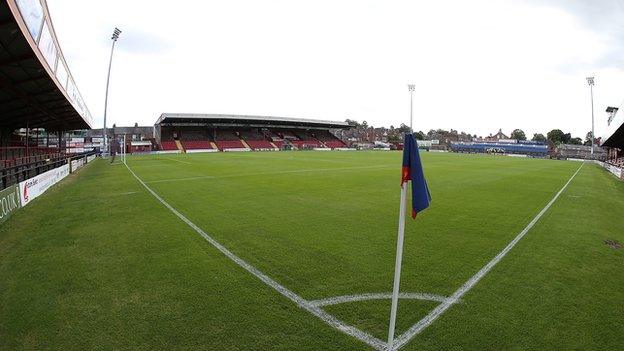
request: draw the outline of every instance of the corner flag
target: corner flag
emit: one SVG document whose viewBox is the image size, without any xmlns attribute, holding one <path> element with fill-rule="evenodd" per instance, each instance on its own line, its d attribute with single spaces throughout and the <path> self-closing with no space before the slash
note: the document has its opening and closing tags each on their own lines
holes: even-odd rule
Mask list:
<svg viewBox="0 0 624 351">
<path fill-rule="evenodd" d="M 402 258 L 404 236 L 406 204 L 408 181 L 412 181 L 412 217 L 416 218 L 418 212 L 422 211 L 429 207 L 431 198 L 422 168 L 418 147 L 413 134 L 406 134 L 404 144 L 402 170 L 399 220 L 397 240 L 397 248 L 390 318 L 388 336 L 388 350 L 394 350 L 394 338 L 400 281 L 400 277 Z"/>
<path fill-rule="evenodd" d="M 413 134 L 406 134 L 405 137 L 403 155 L 402 174 L 401 185 L 408 181 L 412 181 L 412 218 L 416 218 L 418 212 L 420 212 L 429 207 L 429 205 L 431 198 L 423 171 L 417 144 Z"/>
</svg>

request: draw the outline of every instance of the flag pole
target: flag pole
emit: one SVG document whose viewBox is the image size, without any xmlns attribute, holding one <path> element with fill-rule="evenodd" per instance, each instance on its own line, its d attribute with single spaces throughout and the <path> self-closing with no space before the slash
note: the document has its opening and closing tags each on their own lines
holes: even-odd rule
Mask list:
<svg viewBox="0 0 624 351">
<path fill-rule="evenodd" d="M 397 250 L 396 255 L 394 276 L 391 311 L 388 335 L 388 350 L 393 350 L 393 346 L 397 311 L 398 307 L 398 298 L 400 287 L 400 279 L 402 259 L 405 223 L 406 201 L 408 185 L 406 181 L 402 181 L 401 189 L 399 219 L 397 239 Z M 413 93 L 415 89 L 415 84 L 408 84 L 408 89 L 410 93 L 410 129 L 409 133 L 413 133 Z"/>
<path fill-rule="evenodd" d="M 403 248 L 405 221 L 407 191 L 408 185 L 406 181 L 401 186 L 399 222 L 398 226 L 397 247 L 395 266 L 391 311 L 388 335 L 388 350 L 393 350 L 393 343 L 394 339 L 396 318 L 398 303 L 398 299 L 400 284 L 400 278 Z"/>
</svg>

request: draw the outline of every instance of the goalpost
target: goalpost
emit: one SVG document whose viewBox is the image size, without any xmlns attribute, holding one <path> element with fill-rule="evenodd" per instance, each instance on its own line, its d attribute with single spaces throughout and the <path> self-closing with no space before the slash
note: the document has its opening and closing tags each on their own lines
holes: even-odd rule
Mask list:
<svg viewBox="0 0 624 351">
<path fill-rule="evenodd" d="M 117 159 L 121 164 L 127 165 L 127 148 L 126 141 L 127 143 L 126 133 L 122 136 L 118 136 L 117 138 L 113 137 L 110 141 L 108 145 L 109 149 L 109 157 L 111 157 L 111 164 L 116 163 Z"/>
</svg>

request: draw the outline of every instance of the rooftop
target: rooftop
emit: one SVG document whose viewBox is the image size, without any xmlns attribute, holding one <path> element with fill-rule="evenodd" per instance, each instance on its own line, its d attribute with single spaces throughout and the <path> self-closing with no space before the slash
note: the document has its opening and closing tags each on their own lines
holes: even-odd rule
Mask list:
<svg viewBox="0 0 624 351">
<path fill-rule="evenodd" d="M 223 114 L 205 114 L 183 113 L 163 113 L 157 120 L 155 124 L 183 122 L 214 124 L 221 124 L 226 123 L 234 124 L 238 123 L 245 124 L 273 125 L 278 124 L 300 126 L 336 128 L 347 128 L 350 126 L 346 122 L 300 118 L 272 116 L 245 115 Z"/>
</svg>

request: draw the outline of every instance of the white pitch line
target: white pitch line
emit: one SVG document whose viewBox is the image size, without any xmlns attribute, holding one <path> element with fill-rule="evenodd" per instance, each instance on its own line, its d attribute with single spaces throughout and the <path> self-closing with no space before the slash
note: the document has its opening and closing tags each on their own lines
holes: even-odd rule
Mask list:
<svg viewBox="0 0 624 351">
<path fill-rule="evenodd" d="M 341 331 L 369 345 L 377 350 L 386 350 L 387 343 L 355 327 L 346 324 L 324 311 L 319 307 L 314 305 L 309 302 L 280 284 L 260 271 L 256 268 L 234 254 L 206 233 L 200 228 L 170 205 L 156 193 L 132 171 L 128 165 L 125 166 L 129 171 L 140 184 L 162 204 L 180 219 L 199 234 L 207 241 L 227 257 L 270 287 L 293 302 L 298 306 L 314 315 L 332 327 Z"/>
<path fill-rule="evenodd" d="M 183 161 L 179 160 L 169 157 L 162 157 L 162 158 L 177 162 L 187 164 L 192 164 L 191 162 Z"/>
<path fill-rule="evenodd" d="M 499 253 L 456 291 L 445 301 L 443 302 L 426 316 L 404 333 L 398 337 L 389 349 L 392 350 L 397 350 L 402 347 L 416 335 L 429 326 L 457 301 L 465 294 L 469 291 L 515 246 L 539 220 L 548 210 L 565 190 L 582 168 L 584 163 L 582 164 L 550 201 L 512 241 Z"/>
<path fill-rule="evenodd" d="M 392 299 L 392 292 L 387 292 L 385 293 L 368 293 L 353 295 L 348 295 L 332 297 L 311 301 L 309 302 L 313 305 L 320 307 L 345 303 L 372 300 Z M 424 293 L 399 293 L 399 299 L 412 299 L 442 302 L 446 302 L 448 298 L 444 296 Z"/>
<path fill-rule="evenodd" d="M 327 168 L 323 169 L 319 168 L 313 169 L 293 170 L 287 171 L 261 172 L 249 174 L 240 174 L 217 176 L 202 176 L 179 178 L 174 178 L 150 181 L 145 182 L 150 184 L 155 183 L 169 182 L 184 181 L 206 179 L 215 179 L 228 178 L 245 177 L 252 176 L 271 175 L 275 175 L 297 173 L 323 172 L 328 171 L 344 171 L 366 169 L 373 169 L 396 168 L 396 166 L 364 166 L 354 167 L 332 168 Z"/>
</svg>

